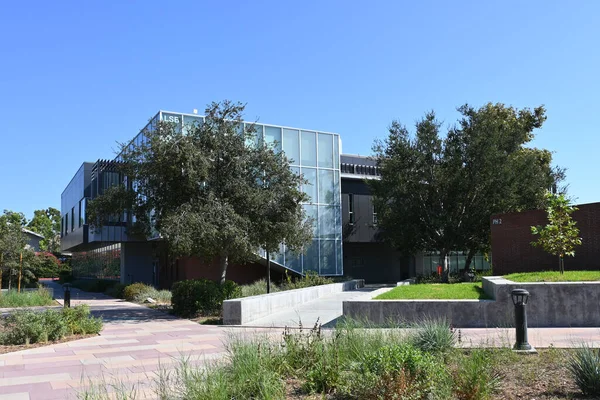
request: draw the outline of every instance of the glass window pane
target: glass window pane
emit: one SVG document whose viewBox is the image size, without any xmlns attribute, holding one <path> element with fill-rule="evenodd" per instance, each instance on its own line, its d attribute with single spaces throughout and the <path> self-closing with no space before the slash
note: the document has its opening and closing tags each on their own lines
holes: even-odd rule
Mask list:
<svg viewBox="0 0 600 400">
<path fill-rule="evenodd" d="M 245 124 L 246 133 L 247 133 L 246 141 L 246 145 L 250 147 L 251 146 L 258 146 L 262 142 L 263 136 L 263 126 L 258 124 Z"/>
<path fill-rule="evenodd" d="M 319 206 L 319 237 L 322 238 L 334 239 L 336 232 L 336 223 L 335 208 L 332 206 Z"/>
<path fill-rule="evenodd" d="M 339 275 L 343 275 L 343 260 L 342 245 L 342 241 L 340 240 L 336 240 L 336 274 Z"/>
<path fill-rule="evenodd" d="M 342 239 L 342 212 L 341 207 L 337 206 L 335 208 L 335 238 L 338 239 Z"/>
<path fill-rule="evenodd" d="M 183 119 L 183 133 L 186 134 L 200 127 L 203 123 L 203 118 L 199 116 L 185 116 L 184 114 Z"/>
<path fill-rule="evenodd" d="M 296 165 L 300 165 L 300 156 L 299 133 L 297 130 L 283 129 L 283 142 L 282 140 L 283 150 L 289 160 L 290 158 L 290 164 Z"/>
<path fill-rule="evenodd" d="M 307 246 L 307 247 L 303 256 L 303 272 L 305 273 L 309 271 L 319 272 L 319 240 L 313 240 L 311 245 Z"/>
<path fill-rule="evenodd" d="M 311 166 L 316 167 L 317 165 L 316 139 L 316 134 L 313 132 L 301 131 L 301 165 L 306 166 Z"/>
<path fill-rule="evenodd" d="M 318 167 L 327 168 L 333 168 L 333 135 L 318 133 Z"/>
<path fill-rule="evenodd" d="M 302 272 L 301 265 L 301 254 L 295 254 L 288 249 L 286 247 L 285 256 L 285 266 L 297 272 Z"/>
<path fill-rule="evenodd" d="M 310 198 L 307 202 L 316 203 L 318 199 L 317 194 L 318 189 L 317 182 L 317 170 L 313 168 L 302 168 L 301 171 L 305 180 L 308 182 L 303 185 L 303 190 Z"/>
<path fill-rule="evenodd" d="M 325 275 L 334 275 L 336 272 L 336 263 L 335 240 L 320 240 L 320 274 Z"/>
<path fill-rule="evenodd" d="M 266 126 L 264 134 L 264 140 L 265 144 L 270 145 L 274 145 L 275 151 L 281 151 L 281 128 Z"/>
<path fill-rule="evenodd" d="M 334 168 L 339 170 L 340 166 L 339 167 L 340 160 L 340 153 L 339 149 L 340 145 L 340 141 L 339 136 L 335 135 L 333 139 L 334 143 Z"/>
<path fill-rule="evenodd" d="M 318 202 L 321 204 L 333 204 L 335 200 L 334 193 L 334 174 L 332 170 L 319 170 L 318 191 Z"/>
<path fill-rule="evenodd" d="M 314 205 L 303 205 L 303 207 L 306 212 L 306 217 L 312 219 L 313 229 L 313 237 L 318 237 L 318 206 Z"/>
</svg>

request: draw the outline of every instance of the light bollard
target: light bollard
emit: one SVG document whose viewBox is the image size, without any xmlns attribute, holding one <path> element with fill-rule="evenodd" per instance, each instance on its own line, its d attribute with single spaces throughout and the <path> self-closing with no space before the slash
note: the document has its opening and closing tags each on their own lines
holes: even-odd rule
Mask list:
<svg viewBox="0 0 600 400">
<path fill-rule="evenodd" d="M 528 291 L 524 289 L 514 289 L 510 292 L 515 309 L 515 317 L 516 341 L 513 349 L 517 351 L 531 352 L 535 352 L 535 349 L 528 343 L 527 324 L 527 317 L 526 306 L 530 295 Z"/>
</svg>

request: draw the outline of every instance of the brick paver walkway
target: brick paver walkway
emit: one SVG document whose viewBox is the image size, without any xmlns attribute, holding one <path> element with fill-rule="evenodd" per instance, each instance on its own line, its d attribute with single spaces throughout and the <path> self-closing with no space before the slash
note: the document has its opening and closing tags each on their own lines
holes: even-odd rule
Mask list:
<svg viewBox="0 0 600 400">
<path fill-rule="evenodd" d="M 75 291 L 71 301 L 72 306 L 83 303 L 89 304 L 94 315 L 102 315 L 106 324 L 100 335 L 95 337 L 0 355 L 0 399 L 30 400 L 75 399 L 83 386 L 119 383 L 134 384 L 138 392 L 137 398 L 143 398 L 144 391 L 148 392 L 159 368 L 168 368 L 186 356 L 199 363 L 221 357 L 224 353 L 223 342 L 227 334 L 227 329 L 216 326 L 203 326 L 187 320 L 182 320 L 146 307 L 101 295 Z"/>
</svg>

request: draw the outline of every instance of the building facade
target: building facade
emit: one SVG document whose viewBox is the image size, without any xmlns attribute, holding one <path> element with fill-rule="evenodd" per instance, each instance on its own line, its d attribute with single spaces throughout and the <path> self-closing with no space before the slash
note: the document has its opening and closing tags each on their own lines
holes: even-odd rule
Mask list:
<svg viewBox="0 0 600 400">
<path fill-rule="evenodd" d="M 531 226 L 545 225 L 547 221 L 545 210 L 531 210 L 529 211 L 502 214 L 492 216 L 490 220 L 491 230 L 492 253 L 494 254 L 494 273 L 500 275 L 517 272 L 528 272 L 550 270 L 558 270 L 558 257 L 549 254 L 539 247 L 534 247 L 530 244 L 537 239 L 531 232 Z M 565 257 L 564 264 L 566 270 L 600 270 L 600 202 L 577 205 L 578 210 L 573 212 L 572 216 L 580 231 L 579 235 L 582 239 L 582 245 L 575 248 L 575 257 Z"/>
<path fill-rule="evenodd" d="M 341 140 L 339 134 L 267 124 L 243 123 L 240 131 L 252 125 L 255 132 L 255 143 L 247 144 L 270 143 L 292 160 L 290 168 L 295 172 L 303 175 L 308 182 L 302 189 L 311 199 L 302 206 L 313 222 L 313 241 L 302 255 L 294 255 L 282 245 L 279 252 L 271 256 L 276 271 L 299 273 L 313 271 L 321 275 L 338 276 L 343 274 L 342 233 L 340 159 Z M 122 282 L 141 281 L 164 287 L 174 280 L 201 277 L 212 277 L 215 267 L 210 264 L 199 265 L 198 261 L 182 259 L 172 264 L 162 256 L 159 232 L 154 232 L 151 238 L 133 237 L 127 234 L 127 224 L 135 220 L 135 216 L 126 214 L 115 220 L 109 221 L 100 229 L 91 229 L 86 218 L 86 206 L 88 201 L 102 194 L 106 188 L 122 182 L 123 178 L 115 168 L 115 161 L 119 161 L 120 155 L 114 160 L 101 160 L 83 163 L 61 195 L 61 215 L 62 219 L 61 240 L 62 250 L 77 253 L 94 254 L 94 259 L 114 260 L 114 257 L 101 257 L 97 255 L 106 252 L 115 255 L 115 246 L 119 247 L 120 267 L 120 278 Z M 145 132 L 152 131 L 159 121 L 173 123 L 177 131 L 185 133 L 192 125 L 204 124 L 204 117 L 198 115 L 159 111 L 134 138 L 130 145 L 141 144 L 145 139 Z M 229 273 L 239 270 L 243 280 L 250 280 L 260 276 L 252 271 L 261 267 L 233 266 Z M 205 274 L 197 273 L 204 270 Z"/>
</svg>

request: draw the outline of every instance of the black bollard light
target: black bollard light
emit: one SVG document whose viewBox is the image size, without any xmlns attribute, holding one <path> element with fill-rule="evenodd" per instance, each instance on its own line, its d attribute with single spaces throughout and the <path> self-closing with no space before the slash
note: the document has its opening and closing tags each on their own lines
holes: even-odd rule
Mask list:
<svg viewBox="0 0 600 400">
<path fill-rule="evenodd" d="M 64 308 L 70 308 L 71 289 L 71 285 L 68 283 L 67 283 L 63 285 L 64 295 Z"/>
<path fill-rule="evenodd" d="M 520 351 L 531 351 L 535 349 L 528 343 L 527 326 L 527 319 L 526 306 L 530 293 L 524 289 L 514 289 L 510 292 L 515 309 L 516 342 L 513 349 Z"/>
</svg>

